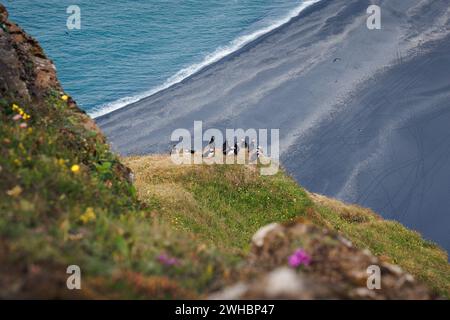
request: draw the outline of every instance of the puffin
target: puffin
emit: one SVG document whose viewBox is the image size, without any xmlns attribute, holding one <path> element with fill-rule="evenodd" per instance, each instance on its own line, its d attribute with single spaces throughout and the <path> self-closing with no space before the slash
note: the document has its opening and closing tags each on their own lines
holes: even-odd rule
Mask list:
<svg viewBox="0 0 450 320">
<path fill-rule="evenodd" d="M 211 158 L 214 157 L 215 153 L 215 149 L 211 148 L 209 151 L 208 156 L 207 154 L 207 158 Z"/>
<path fill-rule="evenodd" d="M 202 156 L 204 156 L 202 157 L 208 156 L 210 149 L 215 149 L 215 136 L 212 136 L 208 144 L 203 150 Z"/>
<path fill-rule="evenodd" d="M 240 145 L 240 149 L 248 149 L 248 143 L 246 139 L 241 139 Z"/>
<path fill-rule="evenodd" d="M 174 144 L 171 149 L 170 154 L 170 155 L 175 154 L 179 154 L 179 149 L 177 149 L 177 144 Z"/>
<path fill-rule="evenodd" d="M 257 158 L 259 158 L 264 155 L 262 147 L 258 146 L 257 148 L 256 155 L 257 153 Z"/>
<path fill-rule="evenodd" d="M 222 147 L 222 151 L 224 155 L 227 155 L 230 149 L 228 143 L 226 139 L 225 142 L 224 142 Z"/>
<path fill-rule="evenodd" d="M 228 155 L 230 156 L 236 154 L 235 147 L 231 147 L 227 154 Z"/>
</svg>

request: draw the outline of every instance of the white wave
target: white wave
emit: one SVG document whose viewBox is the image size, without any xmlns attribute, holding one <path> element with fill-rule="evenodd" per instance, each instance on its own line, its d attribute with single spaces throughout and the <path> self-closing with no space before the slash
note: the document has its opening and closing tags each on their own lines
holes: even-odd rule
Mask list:
<svg viewBox="0 0 450 320">
<path fill-rule="evenodd" d="M 88 113 L 91 117 L 96 118 L 114 111 L 145 98 L 155 94 L 180 82 L 199 71 L 205 67 L 214 63 L 240 49 L 249 43 L 279 27 L 287 23 L 293 18 L 298 16 L 304 9 L 322 0 L 306 0 L 292 10 L 285 16 L 281 19 L 266 27 L 249 34 L 235 39 L 225 46 L 217 49 L 212 53 L 208 55 L 199 63 L 194 64 L 181 70 L 169 78 L 161 85 L 141 94 L 129 97 L 125 97 L 110 103 L 104 104 Z"/>
</svg>

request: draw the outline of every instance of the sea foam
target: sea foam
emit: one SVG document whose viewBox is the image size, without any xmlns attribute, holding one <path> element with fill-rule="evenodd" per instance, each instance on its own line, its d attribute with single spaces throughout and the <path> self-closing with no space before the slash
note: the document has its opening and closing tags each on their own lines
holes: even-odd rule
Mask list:
<svg viewBox="0 0 450 320">
<path fill-rule="evenodd" d="M 204 68 L 216 62 L 237 51 L 249 43 L 289 22 L 289 21 L 297 16 L 304 10 L 304 9 L 322 0 L 305 0 L 300 5 L 293 9 L 286 15 L 280 19 L 271 23 L 267 26 L 251 33 L 239 37 L 230 42 L 228 45 L 220 47 L 212 53 L 207 55 L 201 62 L 193 64 L 179 71 L 168 79 L 162 84 L 138 95 L 121 98 L 111 103 L 104 104 L 94 109 L 88 113 L 91 117 L 96 118 L 114 111 L 145 98 L 153 95 L 172 86 L 181 82 L 185 79 L 200 71 Z"/>
</svg>

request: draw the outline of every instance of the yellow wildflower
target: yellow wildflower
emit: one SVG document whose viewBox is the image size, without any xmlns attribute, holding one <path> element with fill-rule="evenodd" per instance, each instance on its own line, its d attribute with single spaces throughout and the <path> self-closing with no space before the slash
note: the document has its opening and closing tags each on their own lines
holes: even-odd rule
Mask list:
<svg viewBox="0 0 450 320">
<path fill-rule="evenodd" d="M 80 221 L 84 224 L 86 224 L 92 221 L 94 221 L 96 220 L 96 216 L 94 211 L 92 207 L 88 207 L 85 212 L 85 213 L 80 216 Z"/>
<path fill-rule="evenodd" d="M 213 265 L 209 264 L 208 265 L 206 271 L 206 273 L 207 277 L 211 277 L 213 275 L 214 271 L 214 269 Z"/>
<path fill-rule="evenodd" d="M 16 104 L 13 104 L 12 106 L 12 110 L 17 112 L 22 118 L 23 120 L 27 120 L 30 119 L 31 116 L 26 113 L 23 109 Z"/>
<path fill-rule="evenodd" d="M 80 166 L 76 164 L 74 165 L 72 165 L 71 170 L 73 173 L 78 173 L 80 169 Z"/>
<path fill-rule="evenodd" d="M 68 101 L 69 97 L 66 95 L 62 95 L 61 98 L 63 101 Z"/>
</svg>

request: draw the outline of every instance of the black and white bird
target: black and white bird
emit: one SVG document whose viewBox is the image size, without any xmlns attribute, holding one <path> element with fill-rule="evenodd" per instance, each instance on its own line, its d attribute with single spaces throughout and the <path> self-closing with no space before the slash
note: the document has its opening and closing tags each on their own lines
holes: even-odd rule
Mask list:
<svg viewBox="0 0 450 320">
<path fill-rule="evenodd" d="M 239 148 L 243 150 L 248 149 L 249 146 L 247 140 L 245 139 L 241 139 Z"/>
<path fill-rule="evenodd" d="M 212 136 L 207 146 L 208 149 L 214 148 L 215 150 L 215 136 Z"/>
<path fill-rule="evenodd" d="M 174 144 L 171 149 L 170 154 L 170 155 L 175 154 L 179 154 L 180 150 L 177 148 L 177 144 Z"/>
<path fill-rule="evenodd" d="M 264 156 L 263 148 L 261 146 L 257 146 L 255 150 L 250 154 L 249 161 L 254 163 L 255 162 L 260 158 Z"/>
<path fill-rule="evenodd" d="M 226 139 L 225 142 L 224 142 L 222 147 L 222 151 L 224 155 L 227 155 L 230 150 L 230 148 Z"/>
<path fill-rule="evenodd" d="M 202 152 L 203 157 L 207 157 L 210 151 L 210 149 L 214 149 L 215 151 L 215 136 L 212 136 L 207 146 L 203 149 L 203 154 Z"/>
<path fill-rule="evenodd" d="M 215 149 L 211 148 L 209 151 L 208 155 L 207 153 L 207 158 L 211 158 L 214 157 L 215 153 Z"/>
<path fill-rule="evenodd" d="M 258 158 L 262 157 L 264 155 L 263 148 L 259 146 L 258 146 L 256 151 L 257 157 Z"/>
</svg>

